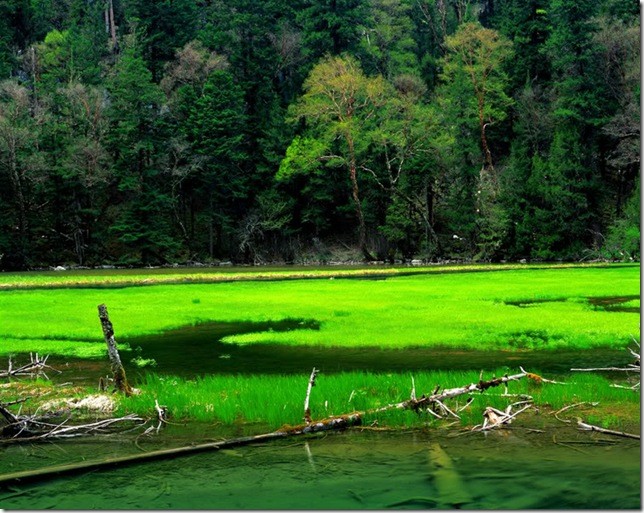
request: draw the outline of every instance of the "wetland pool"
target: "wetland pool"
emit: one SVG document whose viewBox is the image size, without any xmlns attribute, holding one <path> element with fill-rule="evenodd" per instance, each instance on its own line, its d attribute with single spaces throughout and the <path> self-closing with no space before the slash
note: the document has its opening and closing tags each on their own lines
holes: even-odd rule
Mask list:
<svg viewBox="0 0 644 513">
<path fill-rule="evenodd" d="M 308 374 L 314 366 L 323 373 L 333 373 L 355 371 L 384 372 L 401 372 L 431 370 L 477 370 L 492 371 L 505 367 L 510 372 L 518 371 L 520 365 L 530 371 L 547 373 L 553 376 L 569 375 L 571 368 L 584 368 L 627 365 L 633 359 L 627 350 L 606 348 L 583 350 L 514 350 L 510 351 L 459 349 L 443 347 L 410 347 L 402 349 L 385 349 L 369 347 L 348 347 L 296 346 L 269 343 L 241 345 L 222 343 L 221 338 L 232 334 L 267 331 L 285 331 L 293 329 L 319 329 L 314 320 L 294 320 L 258 323 L 205 323 L 141 337 L 118 339 L 121 357 L 131 380 L 147 371 L 186 378 L 215 373 L 238 374 Z M 95 385 L 99 376 L 109 373 L 109 362 L 105 359 L 79 359 L 52 355 L 47 362 L 54 367 L 64 371 L 65 380 L 81 385 Z M 135 359 L 150 360 L 155 364 L 141 368 L 134 363 Z M 29 361 L 29 354 L 18 354 L 14 361 Z"/>
<path fill-rule="evenodd" d="M 283 510 L 348 509 L 639 509 L 641 504 L 640 452 L 637 440 L 612 439 L 567 428 L 536 430 L 517 427 L 488 433 L 411 432 L 387 433 L 355 430 L 224 450 L 55 478 L 33 484 L 14 484 L 0 488 L 0 507 L 6 509 L 276 509 Z M 18 462 L 37 458 L 51 463 L 109 450 L 109 443 L 86 441 L 82 443 L 58 443 L 29 446 L 7 446 L 0 448 L 3 460 Z M 121 454 L 138 451 L 130 444 L 113 444 L 112 452 Z M 148 450 L 143 440 L 141 449 Z"/>
</svg>

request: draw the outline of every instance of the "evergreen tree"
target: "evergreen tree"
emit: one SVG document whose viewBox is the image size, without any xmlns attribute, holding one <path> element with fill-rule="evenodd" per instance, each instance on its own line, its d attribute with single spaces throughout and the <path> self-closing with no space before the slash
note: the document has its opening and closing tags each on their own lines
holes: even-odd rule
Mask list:
<svg viewBox="0 0 644 513">
<path fill-rule="evenodd" d="M 107 113 L 109 128 L 107 136 L 107 145 L 114 163 L 112 204 L 107 214 L 112 238 L 106 245 L 112 249 L 114 257 L 124 263 L 143 264 L 167 262 L 172 258 L 176 247 L 167 217 L 171 210 L 170 197 L 156 160 L 158 144 L 156 124 L 163 96 L 160 88 L 153 83 L 152 74 L 147 67 L 133 38 L 127 44 L 110 72 L 107 82 L 110 103 Z"/>
<path fill-rule="evenodd" d="M 362 66 L 367 74 L 378 74 L 390 80 L 399 75 L 408 74 L 417 74 L 419 70 L 416 43 L 412 37 L 413 29 L 412 21 L 410 16 L 411 6 L 402 0 L 371 0 L 368 5 L 368 15 L 362 26 L 362 36 L 358 53 L 365 56 L 361 58 Z"/>
<path fill-rule="evenodd" d="M 43 217 L 38 214 L 36 206 L 41 195 L 43 183 L 46 175 L 46 157 L 39 149 L 40 126 L 45 112 L 35 103 L 29 89 L 11 80 L 0 83 L 0 184 L 0 207 L 2 228 L 0 240 L 0 252 L 2 256 L 2 268 L 19 269 L 38 263 L 37 234 L 47 232 Z"/>
<path fill-rule="evenodd" d="M 142 54 L 156 82 L 161 80 L 164 65 L 174 58 L 175 52 L 195 37 L 199 19 L 196 0 L 156 0 L 151 2 L 144 0 L 128 0 L 124 2 L 125 14 L 130 25 L 137 33 L 141 34 Z"/>
<path fill-rule="evenodd" d="M 499 130 L 499 126 L 507 117 L 511 101 L 507 95 L 508 79 L 501 64 L 512 55 L 511 43 L 496 31 L 484 28 L 479 23 L 467 23 L 460 26 L 456 33 L 445 40 L 448 52 L 442 62 L 442 84 L 437 91 L 440 101 L 444 107 L 445 123 L 454 130 L 457 143 L 460 147 L 459 170 L 454 170 L 450 187 L 448 203 L 453 211 L 446 219 L 454 241 L 466 240 L 469 248 L 478 258 L 487 259 L 495 257 L 506 234 L 507 217 L 498 201 L 499 191 L 499 177 L 495 166 L 488 132 Z M 474 136 L 479 140 L 475 151 Z"/>
</svg>

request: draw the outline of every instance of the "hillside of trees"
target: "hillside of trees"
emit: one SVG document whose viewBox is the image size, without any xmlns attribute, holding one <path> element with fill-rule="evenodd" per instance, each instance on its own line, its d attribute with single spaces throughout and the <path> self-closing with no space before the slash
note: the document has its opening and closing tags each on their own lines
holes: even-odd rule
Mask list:
<svg viewBox="0 0 644 513">
<path fill-rule="evenodd" d="M 0 270 L 18 270 L 59 265 L 158 265 L 189 262 L 296 263 L 328 261 L 339 248 L 358 260 L 494 261 L 505 260 L 640 260 L 640 6 L 635 0 L 37 0 L 5 0 L 0 7 Z"/>
</svg>

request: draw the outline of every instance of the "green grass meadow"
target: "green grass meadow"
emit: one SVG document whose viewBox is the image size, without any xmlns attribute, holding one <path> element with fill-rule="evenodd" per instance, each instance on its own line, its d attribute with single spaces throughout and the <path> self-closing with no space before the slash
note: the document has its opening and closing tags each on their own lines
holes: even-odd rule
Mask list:
<svg viewBox="0 0 644 513">
<path fill-rule="evenodd" d="M 291 271 L 289 278 L 314 276 L 318 279 L 269 279 L 267 271 L 254 272 L 202 273 L 203 281 L 198 273 L 92 272 L 69 275 L 62 273 L 0 275 L 0 355 L 31 351 L 86 357 L 104 357 L 105 351 L 96 305 L 106 303 L 117 337 L 133 337 L 206 322 L 313 320 L 320 324 L 320 330 L 266 331 L 228 336 L 223 342 L 243 344 L 273 343 L 321 345 L 331 347 L 371 346 L 393 348 L 440 345 L 457 348 L 494 349 L 541 349 L 623 347 L 639 335 L 640 314 L 593 305 L 588 298 L 629 297 L 629 306 L 639 306 L 640 270 L 636 265 L 535 267 L 519 266 L 468 268 L 463 273 L 451 268 L 431 268 L 413 275 L 401 276 L 390 271 L 388 279 L 367 279 L 372 270 L 366 269 L 366 279 L 342 279 L 342 272 L 360 276 L 357 271 L 312 270 L 300 275 Z M 176 283 L 180 276 L 191 277 L 187 283 Z M 243 274 L 240 281 L 224 280 Z M 282 278 L 285 272 L 274 271 Z"/>
<path fill-rule="evenodd" d="M 243 344 L 275 344 L 389 348 L 445 346 L 457 349 L 498 350 L 534 349 L 538 350 L 622 347 L 639 338 L 640 268 L 634 265 L 566 265 L 558 266 L 479 266 L 415 269 L 412 275 L 396 269 L 275 271 L 229 270 L 222 272 L 125 271 L 0 275 L 0 355 L 33 352 L 91 358 L 107 358 L 96 306 L 106 303 L 118 340 L 209 322 L 308 320 L 302 327 L 319 325 L 319 329 L 268 330 L 229 336 L 223 342 Z M 184 378 L 144 372 L 135 384 L 143 393 L 119 400 L 119 411 L 153 415 L 154 398 L 167 407 L 175 421 L 195 420 L 229 428 L 239 426 L 260 431 L 301 423 L 308 375 L 209 375 Z M 509 393 L 533 395 L 537 407 L 551 411 L 577 402 L 601 403 L 583 411 L 583 416 L 609 427 L 632 427 L 639 424 L 639 392 L 610 387 L 611 380 L 595 374 L 576 373 L 563 385 L 539 384 L 527 379 L 510 384 Z M 365 411 L 406 400 L 410 395 L 412 373 L 344 372 L 319 376 L 310 400 L 314 419 L 356 411 Z M 418 396 L 432 392 L 438 384 L 444 389 L 479 381 L 479 370 L 464 371 L 426 371 L 413 373 Z M 369 415 L 364 423 L 387 427 L 418 427 L 442 425 L 432 416 L 403 410 Z M 461 412 L 460 425 L 479 424 L 486 405 L 504 409 L 513 399 L 502 396 L 502 386 L 474 396 L 472 404 Z M 464 404 L 467 396 L 449 403 L 454 409 Z M 519 369 L 497 369 L 496 376 Z"/>
<path fill-rule="evenodd" d="M 273 430 L 285 425 L 299 425 L 303 419 L 303 404 L 309 377 L 305 375 L 246 376 L 232 375 L 211 375 L 188 380 L 172 376 L 161 376 L 150 373 L 140 383 L 143 394 L 121 399 L 120 408 L 122 412 L 136 412 L 144 416 L 150 414 L 155 399 L 168 408 L 175 423 L 187 419 L 226 426 L 257 426 L 267 430 Z M 312 391 L 310 402 L 313 419 L 320 419 L 352 412 L 372 410 L 409 399 L 413 376 L 417 395 L 430 394 L 439 383 L 443 389 L 459 387 L 478 382 L 480 373 L 473 371 L 433 371 L 413 373 L 385 373 L 349 372 L 330 375 L 320 374 Z M 580 372 L 572 377 L 564 385 L 535 382 L 526 378 L 509 384 L 508 393 L 513 394 L 526 394 L 534 398 L 535 405 L 548 411 L 555 411 L 567 405 L 583 402 L 596 403 L 589 411 L 603 418 L 610 411 L 610 425 L 616 427 L 629 419 L 639 418 L 639 394 L 629 390 L 613 388 L 606 377 Z M 465 395 L 447 402 L 449 408 L 456 410 L 464 406 L 469 396 L 473 399 L 470 405 L 460 412 L 460 425 L 474 425 L 482 422 L 482 413 L 487 405 L 503 410 L 511 403 L 522 399 L 503 396 L 504 388 L 500 386 L 479 394 Z M 363 418 L 365 426 L 375 423 L 381 427 L 409 427 L 438 426 L 458 419 L 450 418 L 440 421 L 430 414 L 401 410 L 391 410 L 386 412 L 372 413 Z M 504 375 L 508 369 L 497 369 L 496 376 Z M 493 375 L 486 375 L 483 379 L 490 379 Z"/>
</svg>

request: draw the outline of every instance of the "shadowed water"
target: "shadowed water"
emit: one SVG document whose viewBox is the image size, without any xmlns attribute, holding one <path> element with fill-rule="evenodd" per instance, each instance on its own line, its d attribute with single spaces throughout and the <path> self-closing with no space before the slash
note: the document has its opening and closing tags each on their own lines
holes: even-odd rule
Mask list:
<svg viewBox="0 0 644 513">
<path fill-rule="evenodd" d="M 278 344 L 260 344 L 238 345 L 219 342 L 224 337 L 232 334 L 265 331 L 284 331 L 296 329 L 319 329 L 319 324 L 313 319 L 294 319 L 285 321 L 256 323 L 249 322 L 227 323 L 207 323 L 142 337 L 119 339 L 119 345 L 130 347 L 130 351 L 121 350 L 121 356 L 129 377 L 136 382 L 136 376 L 146 370 L 161 374 L 191 377 L 213 373 L 258 374 L 303 374 L 315 367 L 326 373 L 351 371 L 396 372 L 431 370 L 494 370 L 505 367 L 512 372 L 521 366 L 534 372 L 545 372 L 556 375 L 567 374 L 571 368 L 617 366 L 629 364 L 633 358 L 624 349 L 560 350 L 535 351 L 531 350 L 493 351 L 468 349 L 464 350 L 444 347 L 412 347 L 399 350 L 368 347 L 352 347 L 294 346 Z M 48 361 L 52 366 L 65 371 L 65 379 L 78 384 L 95 384 L 99 376 L 110 372 L 107 360 L 83 360 L 52 355 Z M 132 363 L 135 358 L 154 360 L 155 365 L 141 369 Z M 15 361 L 28 360 L 29 355 L 19 355 Z"/>
</svg>

